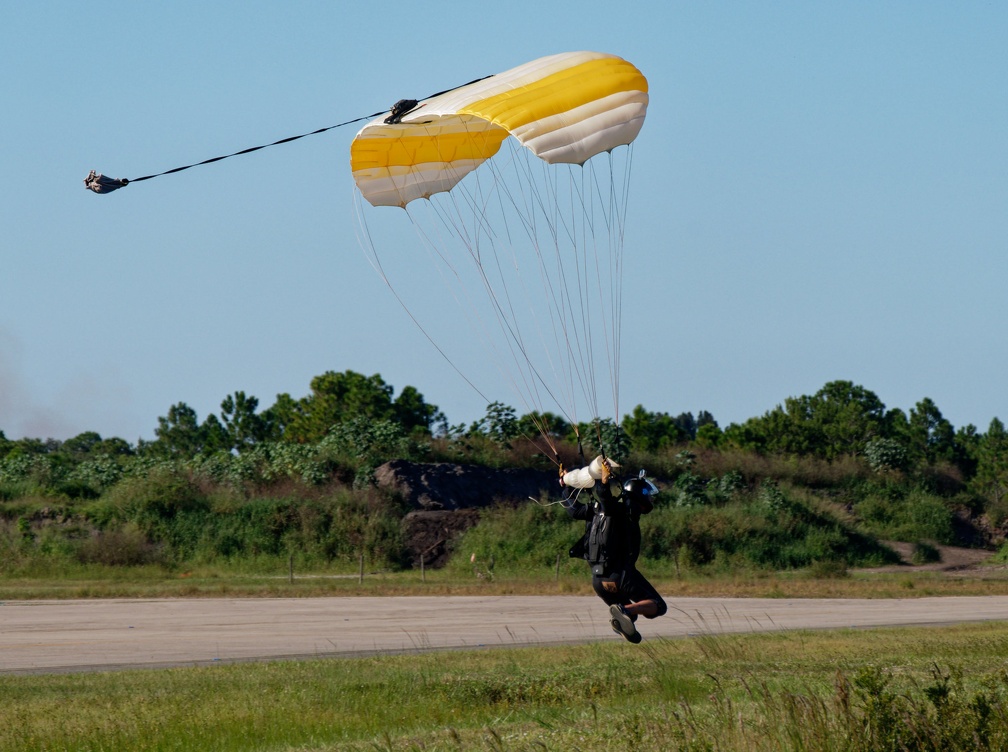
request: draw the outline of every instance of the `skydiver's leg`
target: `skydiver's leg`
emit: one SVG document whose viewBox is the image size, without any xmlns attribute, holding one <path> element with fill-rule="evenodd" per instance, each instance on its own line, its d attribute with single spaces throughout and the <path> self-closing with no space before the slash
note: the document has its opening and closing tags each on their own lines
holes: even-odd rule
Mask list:
<svg viewBox="0 0 1008 752">
<path fill-rule="evenodd" d="M 655 588 L 639 571 L 633 569 L 626 572 L 621 590 L 626 601 L 623 603 L 625 612 L 635 619 L 640 616 L 650 619 L 663 615 L 667 612 L 667 605 Z"/>
<path fill-rule="evenodd" d="M 624 605 L 624 610 L 632 617 L 643 616 L 646 618 L 654 618 L 658 616 L 659 608 L 658 604 L 654 599 L 641 600 L 643 601 L 634 602 Z"/>
<path fill-rule="evenodd" d="M 611 605 L 623 602 L 623 595 L 620 586 L 622 576 L 620 572 L 609 576 L 593 576 L 592 584 L 595 592 L 602 601 L 607 605 Z"/>
</svg>

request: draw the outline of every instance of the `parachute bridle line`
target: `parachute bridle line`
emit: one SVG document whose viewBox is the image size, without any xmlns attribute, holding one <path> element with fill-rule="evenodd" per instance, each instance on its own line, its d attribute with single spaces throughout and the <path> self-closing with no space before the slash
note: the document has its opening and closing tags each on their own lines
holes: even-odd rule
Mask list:
<svg viewBox="0 0 1008 752">
<path fill-rule="evenodd" d="M 247 148 L 234 152 L 137 178 L 106 178 L 92 170 L 84 182 L 88 189 L 100 194 L 106 194 L 125 186 L 163 176 L 178 173 L 196 167 L 210 164 L 234 157 L 248 154 L 275 146 L 290 143 L 311 136 L 322 134 L 332 130 L 376 118 L 388 112 L 394 112 L 394 104 L 393 109 L 382 110 L 373 114 L 361 116 L 305 133 L 280 139 L 269 143 Z M 493 77 L 492 74 L 432 94 L 423 99 L 430 99 Z"/>
</svg>

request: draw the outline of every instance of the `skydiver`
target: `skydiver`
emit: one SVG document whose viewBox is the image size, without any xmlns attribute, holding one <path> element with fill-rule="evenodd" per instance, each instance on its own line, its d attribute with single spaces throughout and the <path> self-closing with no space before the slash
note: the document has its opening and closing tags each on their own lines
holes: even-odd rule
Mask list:
<svg viewBox="0 0 1008 752">
<path fill-rule="evenodd" d="M 642 639 L 634 624 L 639 616 L 652 619 L 665 614 L 668 606 L 654 587 L 635 567 L 641 544 L 640 516 L 651 512 L 658 489 L 641 470 L 638 476 L 627 480 L 621 485 L 612 475 L 612 463 L 599 456 L 587 467 L 566 473 L 561 479 L 561 486 L 572 489 L 564 505 L 571 518 L 586 521 L 586 532 L 570 551 L 570 557 L 587 559 L 592 569 L 592 585 L 596 593 L 610 608 L 610 625 L 613 630 L 635 645 Z M 576 500 L 576 489 L 591 489 L 591 499 L 587 504 Z"/>
</svg>

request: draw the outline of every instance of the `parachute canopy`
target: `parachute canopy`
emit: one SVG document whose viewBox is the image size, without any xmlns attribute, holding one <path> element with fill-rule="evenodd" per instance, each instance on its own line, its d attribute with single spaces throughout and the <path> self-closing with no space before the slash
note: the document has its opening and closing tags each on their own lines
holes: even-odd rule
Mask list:
<svg viewBox="0 0 1008 752">
<path fill-rule="evenodd" d="M 539 158 L 550 164 L 582 164 L 597 154 L 634 141 L 644 121 L 648 101 L 647 80 L 635 66 L 617 56 L 593 52 L 569 52 L 545 57 L 431 98 L 402 114 L 379 118 L 362 127 L 351 145 L 351 170 L 362 196 L 374 206 L 406 206 L 410 201 L 450 190 L 467 174 L 497 153 L 503 141 L 510 135 Z"/>
<path fill-rule="evenodd" d="M 424 99 L 402 99 L 359 131 L 350 148 L 360 242 L 371 262 L 415 324 L 461 377 L 490 403 L 482 388 L 488 365 L 495 365 L 522 403 L 540 438 L 525 427 L 520 430 L 560 466 L 558 443 L 572 425 L 581 436 L 582 417 L 590 419 L 600 453 L 609 458 L 618 438 L 623 262 L 633 149 L 648 107 L 648 84 L 638 68 L 617 56 L 593 52 L 572 52 L 549 56 Z M 402 231 L 412 226 L 417 241 L 405 243 Z M 612 438 L 603 438 L 603 424 L 613 424 Z M 387 206 L 403 207 L 401 212 L 384 211 Z M 484 344 L 480 354 L 472 344 Z"/>
</svg>

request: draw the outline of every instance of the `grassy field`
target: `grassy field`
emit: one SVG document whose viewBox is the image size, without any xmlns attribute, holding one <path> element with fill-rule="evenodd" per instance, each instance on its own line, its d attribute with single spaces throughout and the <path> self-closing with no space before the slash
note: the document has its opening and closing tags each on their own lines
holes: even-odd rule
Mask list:
<svg viewBox="0 0 1008 752">
<path fill-rule="evenodd" d="M 292 579 L 281 562 L 255 569 L 209 566 L 176 573 L 159 567 L 87 567 L 78 565 L 64 570 L 0 576 L 0 600 L 114 597 L 200 597 L 225 596 L 306 597 L 334 595 L 424 595 L 591 594 L 590 579 L 582 561 L 570 567 L 565 559 L 561 571 L 499 568 L 493 573 L 456 568 L 426 571 L 374 571 L 330 570 L 296 573 Z M 1008 571 L 1002 566 L 977 566 L 966 572 L 952 573 L 909 567 L 881 571 L 852 569 L 824 573 L 814 569 L 779 572 L 738 571 L 715 574 L 676 573 L 669 564 L 642 564 L 642 569 L 665 596 L 890 598 L 950 595 L 1008 595 Z"/>
<path fill-rule="evenodd" d="M 1008 623 L 962 627 L 696 636 L 681 640 L 648 639 L 638 647 L 615 641 L 567 647 L 499 649 L 346 659 L 235 664 L 201 668 L 37 675 L 0 675 L 0 751 L 63 750 L 559 750 L 889 750 L 1008 749 Z M 158 567 L 82 568 L 0 580 L 0 599 L 55 598 L 466 594 L 591 594 L 587 573 L 447 569 L 422 572 L 329 571 L 295 574 L 214 567 L 172 573 Z M 1008 594 L 1004 569 L 977 567 L 966 576 L 913 568 L 897 571 L 738 573 L 698 576 L 658 570 L 653 580 L 670 601 L 679 596 L 805 597 L 894 597 Z"/>
<path fill-rule="evenodd" d="M 1008 624 L 995 623 L 959 627 L 699 636 L 681 640 L 651 640 L 635 646 L 613 641 L 568 647 L 499 649 L 331 660 L 238 664 L 199 668 L 0 677 L 0 750 L 129 750 L 136 752 L 171 750 L 628 750 L 661 749 L 716 750 L 939 750 L 1008 748 Z"/>
</svg>

